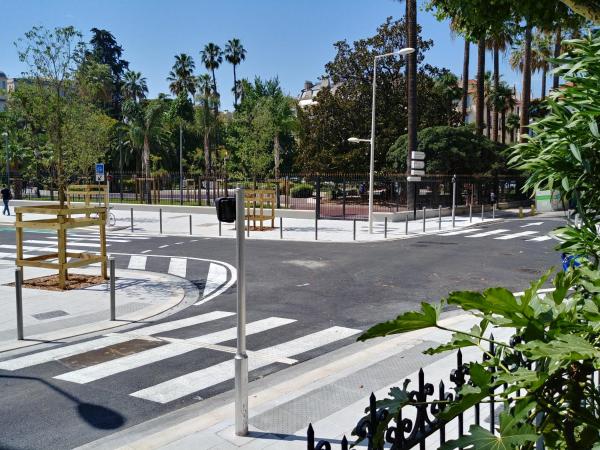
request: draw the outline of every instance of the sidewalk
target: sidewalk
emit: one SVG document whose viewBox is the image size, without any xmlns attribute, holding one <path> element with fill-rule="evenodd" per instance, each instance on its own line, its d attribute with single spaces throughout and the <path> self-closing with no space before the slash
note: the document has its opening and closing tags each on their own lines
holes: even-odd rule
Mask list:
<svg viewBox="0 0 600 450">
<path fill-rule="evenodd" d="M 457 365 L 455 353 L 431 356 L 423 355 L 423 350 L 447 341 L 449 333 L 433 329 L 427 329 L 351 345 L 273 374 L 249 384 L 249 437 L 235 436 L 233 392 L 228 392 L 87 444 L 81 449 L 164 449 L 173 450 L 194 449 L 198 450 L 263 449 L 306 449 L 306 427 L 312 422 L 317 439 L 327 439 L 337 446 L 344 435 L 352 442 L 351 431 L 364 413 L 370 393 L 374 392 L 378 399 L 384 398 L 391 387 L 401 385 L 405 378 L 413 379 L 411 387 L 415 387 L 418 370 L 424 368 L 427 382 L 432 382 L 436 390 L 440 380 L 444 380 L 448 390 L 453 386 L 449 381 L 450 370 Z M 461 314 L 442 319 L 444 326 L 467 329 L 477 322 L 471 315 Z M 481 356 L 477 350 L 463 352 L 465 362 Z M 457 435 L 457 429 L 447 425 L 446 435 L 449 440 Z M 497 338 L 508 337 L 495 332 Z"/>
<path fill-rule="evenodd" d="M 0 322 L 0 353 L 22 348 L 42 343 L 49 343 L 77 336 L 109 329 L 150 318 L 184 303 L 196 301 L 199 294 L 197 288 L 187 280 L 167 274 L 133 270 L 117 270 L 116 291 L 116 321 L 110 321 L 110 296 L 108 283 L 91 287 L 61 292 L 35 289 L 23 288 L 23 312 L 24 340 L 17 341 L 15 288 L 7 284 L 14 282 L 14 266 L 10 264 L 0 264 L 0 308 L 3 312 Z M 54 272 L 44 269 L 25 268 L 25 279 L 47 275 Z M 99 274 L 99 268 L 78 268 L 75 273 L 92 274 Z"/>
<path fill-rule="evenodd" d="M 482 221 L 481 214 L 474 211 L 472 219 L 467 216 L 456 216 L 454 228 L 451 216 L 437 217 L 427 217 L 423 231 L 422 211 L 417 211 L 417 220 L 404 221 L 404 215 L 401 222 L 392 222 L 390 218 L 387 223 L 387 238 L 385 220 L 378 216 L 373 224 L 374 232 L 369 234 L 367 221 L 337 220 L 322 219 L 317 221 L 313 218 L 275 218 L 275 228 L 262 231 L 250 231 L 249 239 L 285 240 L 300 241 L 347 242 L 365 242 L 382 241 L 388 239 L 403 239 L 426 234 L 433 234 L 492 221 L 492 212 L 487 210 Z M 235 238 L 234 224 L 222 223 L 220 228 L 215 214 L 199 213 L 189 213 L 189 207 L 182 207 L 181 213 L 162 211 L 162 233 L 168 235 L 190 235 L 190 222 L 192 235 L 202 237 L 212 237 Z M 161 229 L 159 211 L 136 210 L 134 206 L 133 217 L 134 233 L 160 234 Z M 116 217 L 116 225 L 113 229 L 127 232 L 131 230 L 131 211 L 114 208 L 112 212 Z M 14 216 L 1 216 L 0 226 L 13 226 Z M 35 219 L 44 217 L 31 214 L 27 219 Z M 270 226 L 272 222 L 265 222 L 265 225 Z M 169 207 L 170 211 L 179 207 Z M 498 216 L 504 212 L 497 211 Z M 436 211 L 428 210 L 429 214 Z M 413 214 L 407 214 L 411 219 Z M 495 220 L 500 220 L 497 216 Z M 315 224 L 317 229 L 315 234 Z"/>
</svg>

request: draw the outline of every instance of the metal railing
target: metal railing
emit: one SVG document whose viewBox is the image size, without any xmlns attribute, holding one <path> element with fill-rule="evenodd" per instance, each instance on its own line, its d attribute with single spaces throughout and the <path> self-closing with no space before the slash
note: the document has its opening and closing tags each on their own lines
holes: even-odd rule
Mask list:
<svg viewBox="0 0 600 450">
<path fill-rule="evenodd" d="M 368 414 L 359 420 L 353 432 L 361 442 L 360 447 L 365 446 L 370 450 L 380 450 L 387 448 L 394 450 L 407 450 L 417 447 L 422 450 L 432 447 L 431 440 L 442 446 L 447 440 L 447 428 L 452 425 L 457 438 L 462 436 L 471 424 L 483 425 L 482 414 L 486 408 L 488 428 L 491 433 L 496 434 L 496 418 L 503 406 L 502 402 L 494 400 L 493 394 L 485 398 L 470 409 L 447 421 L 438 416 L 456 396 L 464 385 L 471 384 L 469 377 L 469 365 L 463 362 L 463 354 L 459 349 L 456 354 L 456 366 L 450 371 L 449 378 L 452 387 L 448 390 L 444 382 L 440 381 L 436 388 L 432 383 L 426 382 L 425 370 L 419 369 L 417 385 L 414 390 L 407 389 L 414 380 L 406 379 L 402 388 L 408 396 L 408 403 L 390 420 L 390 411 L 388 407 L 377 407 L 377 397 L 372 393 L 369 399 Z M 307 432 L 307 450 L 330 450 L 334 447 L 330 441 L 321 438 L 315 445 L 315 431 L 310 423 Z M 386 426 L 383 434 L 385 442 L 376 442 L 375 433 L 381 426 Z M 347 439 L 344 435 L 339 448 L 345 450 L 349 448 Z M 490 342 L 489 353 L 494 356 L 496 352 L 494 344 Z M 531 363 L 523 360 L 523 364 L 531 368 Z M 484 355 L 484 359 L 488 359 L 489 355 Z M 504 390 L 509 386 L 503 385 Z M 519 395 L 518 391 L 513 395 Z"/>
</svg>

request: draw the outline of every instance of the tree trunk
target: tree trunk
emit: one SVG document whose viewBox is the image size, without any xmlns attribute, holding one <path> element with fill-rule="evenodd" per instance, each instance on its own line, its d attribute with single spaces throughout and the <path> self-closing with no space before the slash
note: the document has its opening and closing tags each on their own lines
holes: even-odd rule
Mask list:
<svg viewBox="0 0 600 450">
<path fill-rule="evenodd" d="M 493 62 L 494 66 L 493 73 L 493 85 L 494 93 L 493 100 L 498 93 L 499 87 L 499 45 L 496 37 L 493 46 L 493 56 L 494 60 Z M 494 142 L 498 142 L 498 134 L 499 116 L 499 112 L 496 105 L 494 101 L 492 104 L 493 108 L 492 127 L 492 139 Z"/>
<path fill-rule="evenodd" d="M 407 56 L 407 68 L 408 72 L 407 83 L 408 92 L 407 105 L 408 122 L 407 125 L 408 143 L 407 154 L 407 176 L 410 175 L 410 163 L 412 152 L 417 150 L 417 88 L 416 84 L 417 70 L 417 54 L 418 50 L 417 43 L 417 9 L 416 0 L 406 0 L 406 13 L 407 31 L 408 37 L 407 41 L 408 47 L 415 49 L 415 51 Z M 416 188 L 415 183 L 407 183 L 407 209 L 413 209 L 417 207 L 414 201 L 414 192 Z"/>
<path fill-rule="evenodd" d="M 531 90 L 531 61 L 532 53 L 531 55 L 532 33 L 531 26 L 527 23 L 525 30 L 525 46 L 523 68 L 523 76 L 522 97 L 521 106 L 520 129 L 520 135 L 521 133 L 520 142 L 524 141 L 523 135 L 528 134 L 530 100 Z"/>
<path fill-rule="evenodd" d="M 562 32 L 560 24 L 556 29 L 555 39 L 554 54 L 554 58 L 558 58 L 561 52 Z M 558 89 L 560 80 L 559 79 L 559 75 L 555 74 L 553 76 L 553 87 L 552 85 L 553 90 Z M 554 67 L 555 68 L 559 65 L 555 64 Z"/>
<path fill-rule="evenodd" d="M 506 142 L 506 112 L 503 110 L 501 113 L 501 125 L 502 131 L 501 140 L 502 144 L 505 144 Z"/>
<path fill-rule="evenodd" d="M 491 120 L 492 122 L 491 115 L 490 106 L 487 101 L 485 105 L 486 117 L 486 134 L 489 139 L 491 139 Z"/>
<path fill-rule="evenodd" d="M 237 65 L 233 64 L 233 72 L 234 92 L 234 107 L 237 107 L 238 94 L 237 89 L 236 67 L 236 66 Z"/>
<path fill-rule="evenodd" d="M 205 169 L 205 174 L 207 175 L 210 173 L 211 169 L 210 144 L 209 135 L 209 131 L 206 127 L 204 131 L 203 145 L 204 149 Z"/>
<path fill-rule="evenodd" d="M 274 137 L 274 175 L 275 179 L 279 179 L 280 154 L 281 152 L 280 142 L 278 133 L 276 133 Z"/>
<path fill-rule="evenodd" d="M 146 198 L 148 205 L 152 203 L 151 189 L 150 182 L 150 159 L 149 161 L 150 153 L 150 147 L 149 140 L 147 135 L 144 136 L 143 151 L 143 167 L 145 180 L 144 181 Z"/>
<path fill-rule="evenodd" d="M 484 87 L 485 65 L 485 54 L 486 50 L 485 43 L 485 38 L 480 38 L 478 44 L 477 78 L 476 112 L 476 130 L 478 134 L 483 135 L 484 123 L 484 111 L 485 97 L 484 99 L 485 91 Z"/>
<path fill-rule="evenodd" d="M 470 42 L 465 37 L 464 48 L 463 64 L 462 83 L 462 94 L 461 117 L 462 123 L 465 124 L 467 120 L 468 89 L 469 85 L 469 68 L 470 46 Z"/>
<path fill-rule="evenodd" d="M 541 92 L 541 100 L 544 100 L 546 96 L 547 67 L 547 65 L 545 62 L 542 72 Z"/>
</svg>

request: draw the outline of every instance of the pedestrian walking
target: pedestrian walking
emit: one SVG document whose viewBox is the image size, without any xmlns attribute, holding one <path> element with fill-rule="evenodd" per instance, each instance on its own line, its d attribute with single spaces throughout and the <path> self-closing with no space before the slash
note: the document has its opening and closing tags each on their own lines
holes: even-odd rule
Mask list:
<svg viewBox="0 0 600 450">
<path fill-rule="evenodd" d="M 12 195 L 10 189 L 7 185 L 4 185 L 2 190 L 0 192 L 4 204 L 3 215 L 7 215 L 10 216 L 9 203 L 9 202 L 12 198 Z"/>
</svg>

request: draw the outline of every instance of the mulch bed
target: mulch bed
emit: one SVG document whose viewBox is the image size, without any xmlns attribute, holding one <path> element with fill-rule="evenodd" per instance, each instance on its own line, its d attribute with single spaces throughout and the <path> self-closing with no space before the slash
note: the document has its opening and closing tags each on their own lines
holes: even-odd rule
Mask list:
<svg viewBox="0 0 600 450">
<path fill-rule="evenodd" d="M 83 289 L 89 287 L 106 283 L 107 281 L 100 276 L 70 273 L 68 279 L 65 284 L 65 290 Z M 22 287 L 27 288 L 54 291 L 62 291 L 59 287 L 59 278 L 58 273 L 54 275 L 46 276 L 24 280 Z M 9 286 L 14 286 L 14 283 L 10 283 Z"/>
</svg>

